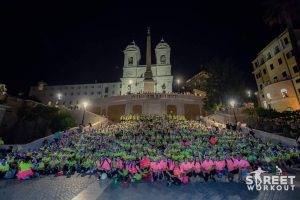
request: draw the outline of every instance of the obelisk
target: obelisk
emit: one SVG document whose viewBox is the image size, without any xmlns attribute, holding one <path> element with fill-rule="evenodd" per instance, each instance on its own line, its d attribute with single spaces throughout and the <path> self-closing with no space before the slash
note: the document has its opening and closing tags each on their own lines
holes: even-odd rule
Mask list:
<svg viewBox="0 0 300 200">
<path fill-rule="evenodd" d="M 155 81 L 153 80 L 153 76 L 151 68 L 151 42 L 150 29 L 148 26 L 147 36 L 147 40 L 146 57 L 146 70 L 144 76 L 144 92 L 149 93 L 153 93 L 154 91 Z"/>
</svg>

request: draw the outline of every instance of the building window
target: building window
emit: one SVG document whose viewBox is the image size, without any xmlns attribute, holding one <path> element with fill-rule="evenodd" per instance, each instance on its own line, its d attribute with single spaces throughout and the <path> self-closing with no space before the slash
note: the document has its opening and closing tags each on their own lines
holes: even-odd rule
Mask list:
<svg viewBox="0 0 300 200">
<path fill-rule="evenodd" d="M 287 89 L 281 89 L 281 93 L 283 98 L 289 97 L 288 96 L 288 94 Z"/>
<path fill-rule="evenodd" d="M 292 49 L 291 51 L 290 51 L 287 53 L 286 54 L 287 59 L 290 59 L 293 55 Z"/>
<path fill-rule="evenodd" d="M 283 73 L 282 71 L 282 75 L 285 79 L 287 76 L 287 74 L 285 70 Z"/>
<path fill-rule="evenodd" d="M 268 52 L 267 57 L 268 60 L 272 58 L 271 54 L 272 53 Z"/>
<path fill-rule="evenodd" d="M 72 96 L 73 96 L 73 92 L 69 94 L 71 95 Z"/>
<path fill-rule="evenodd" d="M 108 93 L 109 89 L 108 87 L 105 87 L 105 93 Z"/>
<path fill-rule="evenodd" d="M 263 87 L 261 83 L 260 86 L 261 91 Z"/>
<path fill-rule="evenodd" d="M 91 95 L 94 95 L 94 92 L 91 92 Z"/>
<path fill-rule="evenodd" d="M 289 40 L 286 36 L 284 39 L 284 41 L 285 45 L 289 44 Z"/>
<path fill-rule="evenodd" d="M 64 96 L 67 96 L 67 93 L 64 93 Z"/>
<path fill-rule="evenodd" d="M 80 92 L 78 92 L 77 95 L 80 95 Z"/>
<path fill-rule="evenodd" d="M 276 76 L 273 78 L 274 82 L 277 82 L 278 80 L 277 76 Z"/>
<path fill-rule="evenodd" d="M 270 93 L 267 93 L 267 98 L 270 99 L 271 99 L 271 97 Z"/>
<path fill-rule="evenodd" d="M 278 60 L 279 65 L 283 64 L 282 63 L 282 59 L 280 57 Z"/>
<path fill-rule="evenodd" d="M 297 80 L 296 78 L 296 83 L 300 83 L 300 78 L 298 78 Z"/>
<path fill-rule="evenodd" d="M 261 76 L 261 72 L 257 73 L 259 74 L 256 74 L 256 78 L 259 79 Z"/>
<path fill-rule="evenodd" d="M 84 92 L 84 95 L 87 95 L 87 92 Z"/>
<path fill-rule="evenodd" d="M 272 64 L 270 64 L 270 69 L 273 70 L 274 69 L 274 65 Z"/>
<path fill-rule="evenodd" d="M 133 65 L 133 57 L 129 57 L 128 60 L 128 65 L 131 65 L 129 66 Z"/>
<path fill-rule="evenodd" d="M 72 105 L 72 101 L 70 101 L 69 104 Z"/>
<path fill-rule="evenodd" d="M 294 74 L 295 73 L 296 73 L 300 72 L 300 67 L 296 65 L 296 66 L 293 67 Z"/>
<path fill-rule="evenodd" d="M 76 87 L 79 89 L 81 89 L 81 86 Z"/>
<path fill-rule="evenodd" d="M 261 65 L 265 63 L 265 62 L 264 58 L 261 58 L 260 63 Z"/>
<path fill-rule="evenodd" d="M 99 90 L 98 95 L 101 95 L 101 92 Z"/>
<path fill-rule="evenodd" d="M 277 47 L 276 45 L 275 50 L 275 54 L 279 53 L 280 50 L 278 45 Z"/>
<path fill-rule="evenodd" d="M 122 88 L 122 84 L 120 84 L 119 88 Z"/>
<path fill-rule="evenodd" d="M 266 69 L 263 69 L 263 74 L 266 74 Z"/>
<path fill-rule="evenodd" d="M 92 85 L 91 88 L 94 88 L 94 85 Z"/>
<path fill-rule="evenodd" d="M 163 54 L 160 58 L 161 65 L 162 64 L 166 64 L 166 56 L 164 55 Z"/>
</svg>

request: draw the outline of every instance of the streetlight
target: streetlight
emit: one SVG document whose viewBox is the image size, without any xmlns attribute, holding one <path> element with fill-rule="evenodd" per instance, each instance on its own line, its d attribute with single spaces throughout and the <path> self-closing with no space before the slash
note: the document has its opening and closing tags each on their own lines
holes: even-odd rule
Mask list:
<svg viewBox="0 0 300 200">
<path fill-rule="evenodd" d="M 86 109 L 88 105 L 88 103 L 87 102 L 83 102 L 83 107 L 84 109 L 82 119 L 82 123 L 80 124 L 84 125 L 84 120 Z"/>
<path fill-rule="evenodd" d="M 180 89 L 179 84 L 180 86 L 181 81 L 178 77 L 176 81 L 177 82 L 177 86 L 178 92 Z"/>
<path fill-rule="evenodd" d="M 235 109 L 236 101 L 233 99 L 229 101 L 229 104 L 232 108 L 235 120 L 236 125 L 237 123 L 237 118 L 235 113 Z"/>
<path fill-rule="evenodd" d="M 247 90 L 246 92 L 248 97 L 250 98 L 251 96 L 251 90 Z"/>
<path fill-rule="evenodd" d="M 58 100 L 57 102 L 58 106 L 62 97 L 62 95 L 63 94 L 59 93 L 57 95 Z"/>
</svg>

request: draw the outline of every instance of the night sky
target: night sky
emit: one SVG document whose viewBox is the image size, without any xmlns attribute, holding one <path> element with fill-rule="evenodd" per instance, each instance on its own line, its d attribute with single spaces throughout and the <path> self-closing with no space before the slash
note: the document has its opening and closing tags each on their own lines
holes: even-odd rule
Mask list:
<svg viewBox="0 0 300 200">
<path fill-rule="evenodd" d="M 198 4 L 187 1 L 180 1 L 180 3 L 156 1 L 109 1 L 99 0 L 90 4 L 85 1 L 78 3 L 70 1 L 64 3 L 51 1 L 47 4 L 43 1 L 32 3 L 25 1 L 8 1 L 0 6 L 1 17 L 0 46 L 2 50 L 0 62 L 1 69 L 0 76 L 0 82 L 7 84 L 9 93 L 14 94 L 28 90 L 30 86 L 36 85 L 38 81 L 43 80 L 50 84 L 65 84 L 86 83 L 119 81 L 122 73 L 123 59 L 123 50 L 133 39 L 141 49 L 142 57 L 141 64 L 145 64 L 145 56 L 146 32 L 147 26 L 151 26 L 152 42 L 153 49 L 162 37 L 172 48 L 171 52 L 172 72 L 175 77 L 180 76 L 186 79 L 198 72 L 205 63 L 215 56 L 232 58 L 240 67 L 242 71 L 247 71 L 250 75 L 244 78 L 249 80 L 249 87 L 255 87 L 254 77 L 251 73 L 251 61 L 262 47 L 263 47 L 278 33 L 279 29 L 268 27 L 262 20 L 263 10 L 259 0 L 223 1 L 196 1 Z"/>
</svg>

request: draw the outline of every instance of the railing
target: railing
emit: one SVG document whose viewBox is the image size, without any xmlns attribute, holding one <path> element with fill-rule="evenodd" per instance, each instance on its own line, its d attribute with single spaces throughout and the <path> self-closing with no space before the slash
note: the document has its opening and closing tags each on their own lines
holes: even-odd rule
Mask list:
<svg viewBox="0 0 300 200">
<path fill-rule="evenodd" d="M 288 76 L 284 78 L 283 78 L 270 81 L 268 81 L 264 83 L 264 87 L 265 87 L 272 84 L 284 81 L 291 80 L 291 78 L 292 77 Z"/>
<path fill-rule="evenodd" d="M 181 93 L 143 93 L 141 94 L 129 94 L 130 98 L 133 99 L 174 99 L 182 97 L 186 97 L 186 96 L 199 98 L 202 96 L 193 95 L 195 94 L 185 93 L 187 94 Z"/>
</svg>

